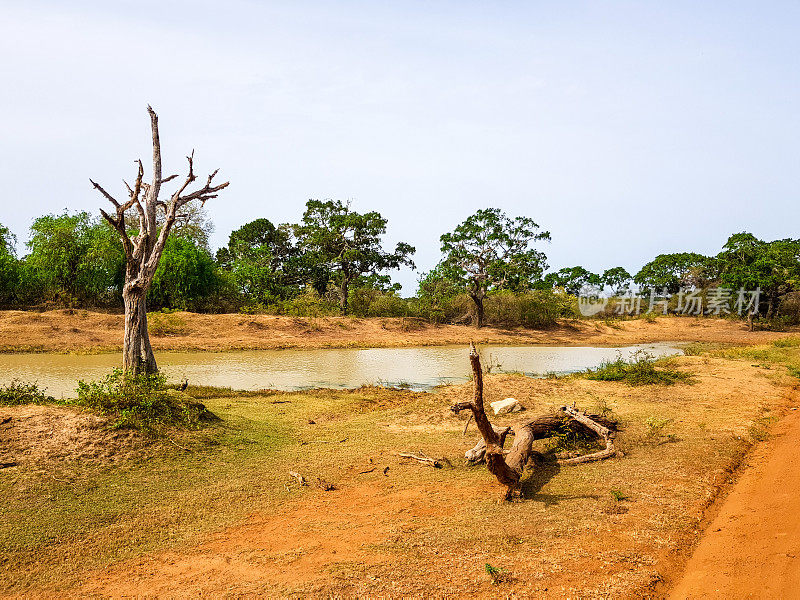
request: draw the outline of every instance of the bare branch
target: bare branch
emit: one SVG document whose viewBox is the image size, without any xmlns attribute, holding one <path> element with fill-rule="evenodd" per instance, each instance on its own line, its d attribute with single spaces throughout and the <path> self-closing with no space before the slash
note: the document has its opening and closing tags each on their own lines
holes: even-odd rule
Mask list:
<svg viewBox="0 0 800 600">
<path fill-rule="evenodd" d="M 116 207 L 119 208 L 120 206 L 119 202 L 112 196 L 101 186 L 97 183 L 90 179 L 89 179 L 95 190 L 97 190 L 108 200 Z"/>
</svg>

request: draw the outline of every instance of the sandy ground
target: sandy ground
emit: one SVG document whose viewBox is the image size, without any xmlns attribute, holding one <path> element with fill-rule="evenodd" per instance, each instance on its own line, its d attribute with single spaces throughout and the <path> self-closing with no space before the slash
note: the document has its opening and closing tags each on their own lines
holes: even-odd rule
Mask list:
<svg viewBox="0 0 800 600">
<path fill-rule="evenodd" d="M 641 319 L 625 321 L 564 321 L 556 328 L 540 330 L 484 328 L 480 330 L 462 325 L 432 325 L 413 319 L 391 318 L 373 318 L 365 319 L 342 317 L 308 318 L 282 317 L 265 315 L 175 313 L 167 315 L 156 314 L 150 318 L 151 341 L 156 350 L 208 350 L 355 347 L 396 347 L 430 345 L 464 344 L 473 341 L 484 344 L 613 345 L 622 345 L 663 341 L 712 342 L 734 344 L 752 344 L 765 343 L 788 334 L 769 332 L 749 332 L 745 324 L 739 321 L 709 318 L 663 317 L 651 322 Z M 44 312 L 0 311 L 0 352 L 96 352 L 120 350 L 123 325 L 122 315 L 67 309 Z"/>
<path fill-rule="evenodd" d="M 745 435 L 747 418 L 742 410 L 754 396 L 765 406 L 789 408 L 797 402 L 791 390 L 771 386 L 761 368 L 727 360 L 686 357 L 681 362 L 698 374 L 696 384 L 670 387 L 638 388 L 581 380 L 564 382 L 502 376 L 490 377 L 489 399 L 515 393 L 531 406 L 577 395 L 601 393 L 609 399 L 635 398 L 630 411 L 642 402 L 687 417 L 673 423 L 676 441 L 653 446 L 629 439 L 625 458 L 561 473 L 540 488 L 529 501 L 508 506 L 496 514 L 486 505 L 498 496 L 498 486 L 487 476 L 477 485 L 464 485 L 451 475 L 422 470 L 420 476 L 432 478 L 410 487 L 398 486 L 399 469 L 420 470 L 418 466 L 391 464 L 391 478 L 370 473 L 368 482 L 356 475 L 339 481 L 339 490 L 328 493 L 317 490 L 213 534 L 196 546 L 142 556 L 90 575 L 72 594 L 135 597 L 305 596 L 322 597 L 435 595 L 458 597 L 623 598 L 659 597 L 652 587 L 667 572 L 681 567 L 664 556 L 697 540 L 696 526 L 728 475 L 725 459 L 702 460 L 702 453 L 687 455 L 686 439 L 696 435 L 698 417 L 709 420 L 708 439 Z M 382 425 L 388 431 L 415 431 L 422 428 L 462 429 L 445 407 L 469 393 L 469 384 L 442 388 L 439 412 L 427 415 L 410 412 Z M 631 478 L 650 481 L 617 511 L 609 510 L 601 496 L 609 485 L 633 486 Z M 493 588 L 476 567 L 490 561 L 510 568 L 515 579 L 503 588 Z M 443 541 L 441 529 L 465 519 L 463 511 L 479 511 L 462 524 L 463 544 Z M 637 436 L 633 423 L 647 413 L 622 413 L 630 436 Z M 672 455 L 669 465 L 652 464 L 653 457 Z M 496 537 L 504 535 L 510 540 L 498 546 Z M 548 521 L 560 514 L 555 530 Z M 522 523 L 507 520 L 512 514 L 522 518 Z M 766 555 L 760 565 L 771 564 Z"/>
<path fill-rule="evenodd" d="M 779 425 L 774 439 L 758 448 L 751 456 L 741 478 L 723 502 L 688 564 L 684 575 L 669 597 L 674 600 L 709 598 L 800 598 L 800 409 L 795 409 Z"/>
<path fill-rule="evenodd" d="M 124 460 L 134 455 L 144 444 L 141 437 L 129 430 L 112 431 L 107 428 L 108 420 L 88 412 L 63 407 L 46 405 L 24 405 L 20 406 L 0 406 L 0 464 L 46 471 L 51 471 L 67 463 L 75 462 L 86 463 L 95 462 L 110 463 Z"/>
</svg>

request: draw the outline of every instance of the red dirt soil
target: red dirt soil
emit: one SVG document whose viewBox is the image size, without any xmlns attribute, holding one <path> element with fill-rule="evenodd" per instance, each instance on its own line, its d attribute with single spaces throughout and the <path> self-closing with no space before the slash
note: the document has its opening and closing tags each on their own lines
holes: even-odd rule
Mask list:
<svg viewBox="0 0 800 600">
<path fill-rule="evenodd" d="M 669 597 L 674 600 L 705 598 L 800 598 L 800 409 L 794 409 L 776 428 L 776 437 L 761 445 L 751 456 L 739 480 L 719 508 L 719 512 L 710 524 L 688 564 L 682 578 Z"/>
</svg>

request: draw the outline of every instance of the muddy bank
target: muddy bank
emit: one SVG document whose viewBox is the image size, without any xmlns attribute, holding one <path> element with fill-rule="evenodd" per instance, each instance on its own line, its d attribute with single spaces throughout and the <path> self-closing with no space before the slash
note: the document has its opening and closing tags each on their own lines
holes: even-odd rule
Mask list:
<svg viewBox="0 0 800 600">
<path fill-rule="evenodd" d="M 756 344 L 766 343 L 791 333 L 749 332 L 743 322 L 709 318 L 663 317 L 651 322 L 640 319 L 628 321 L 563 321 L 556 328 L 541 330 L 484 328 L 480 330 L 462 325 L 433 325 L 415 319 L 330 317 L 308 318 L 234 314 L 214 315 L 180 312 L 166 315 L 158 314 L 150 318 L 151 339 L 156 350 L 189 351 L 211 351 L 300 348 L 399 347 L 477 343 L 481 344 L 624 345 L 662 341 Z M 0 352 L 67 352 L 91 353 L 120 350 L 124 318 L 120 315 L 78 310 L 56 310 L 46 312 L 0 311 Z"/>
</svg>

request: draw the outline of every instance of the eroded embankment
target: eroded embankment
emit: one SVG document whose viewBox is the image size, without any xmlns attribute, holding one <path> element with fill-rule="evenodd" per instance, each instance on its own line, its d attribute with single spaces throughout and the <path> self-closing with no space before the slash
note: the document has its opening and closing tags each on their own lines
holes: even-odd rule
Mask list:
<svg viewBox="0 0 800 600">
<path fill-rule="evenodd" d="M 347 347 L 400 347 L 430 345 L 467 344 L 471 341 L 482 344 L 613 345 L 623 345 L 663 341 L 707 342 L 726 344 L 750 344 L 765 343 L 788 334 L 769 332 L 749 332 L 743 322 L 714 318 L 662 317 L 651 322 L 641 319 L 622 321 L 569 320 L 560 322 L 559 326 L 546 330 L 484 328 L 479 330 L 463 325 L 433 325 L 416 319 L 331 317 L 307 318 L 233 314 L 212 315 L 182 312 L 169 314 L 155 314 L 150 320 L 151 339 L 156 350 L 182 350 L 219 351 L 243 349 L 320 348 Z M 0 352 L 99 352 L 120 350 L 123 325 L 122 315 L 68 309 L 43 312 L 0 311 Z"/>
</svg>

